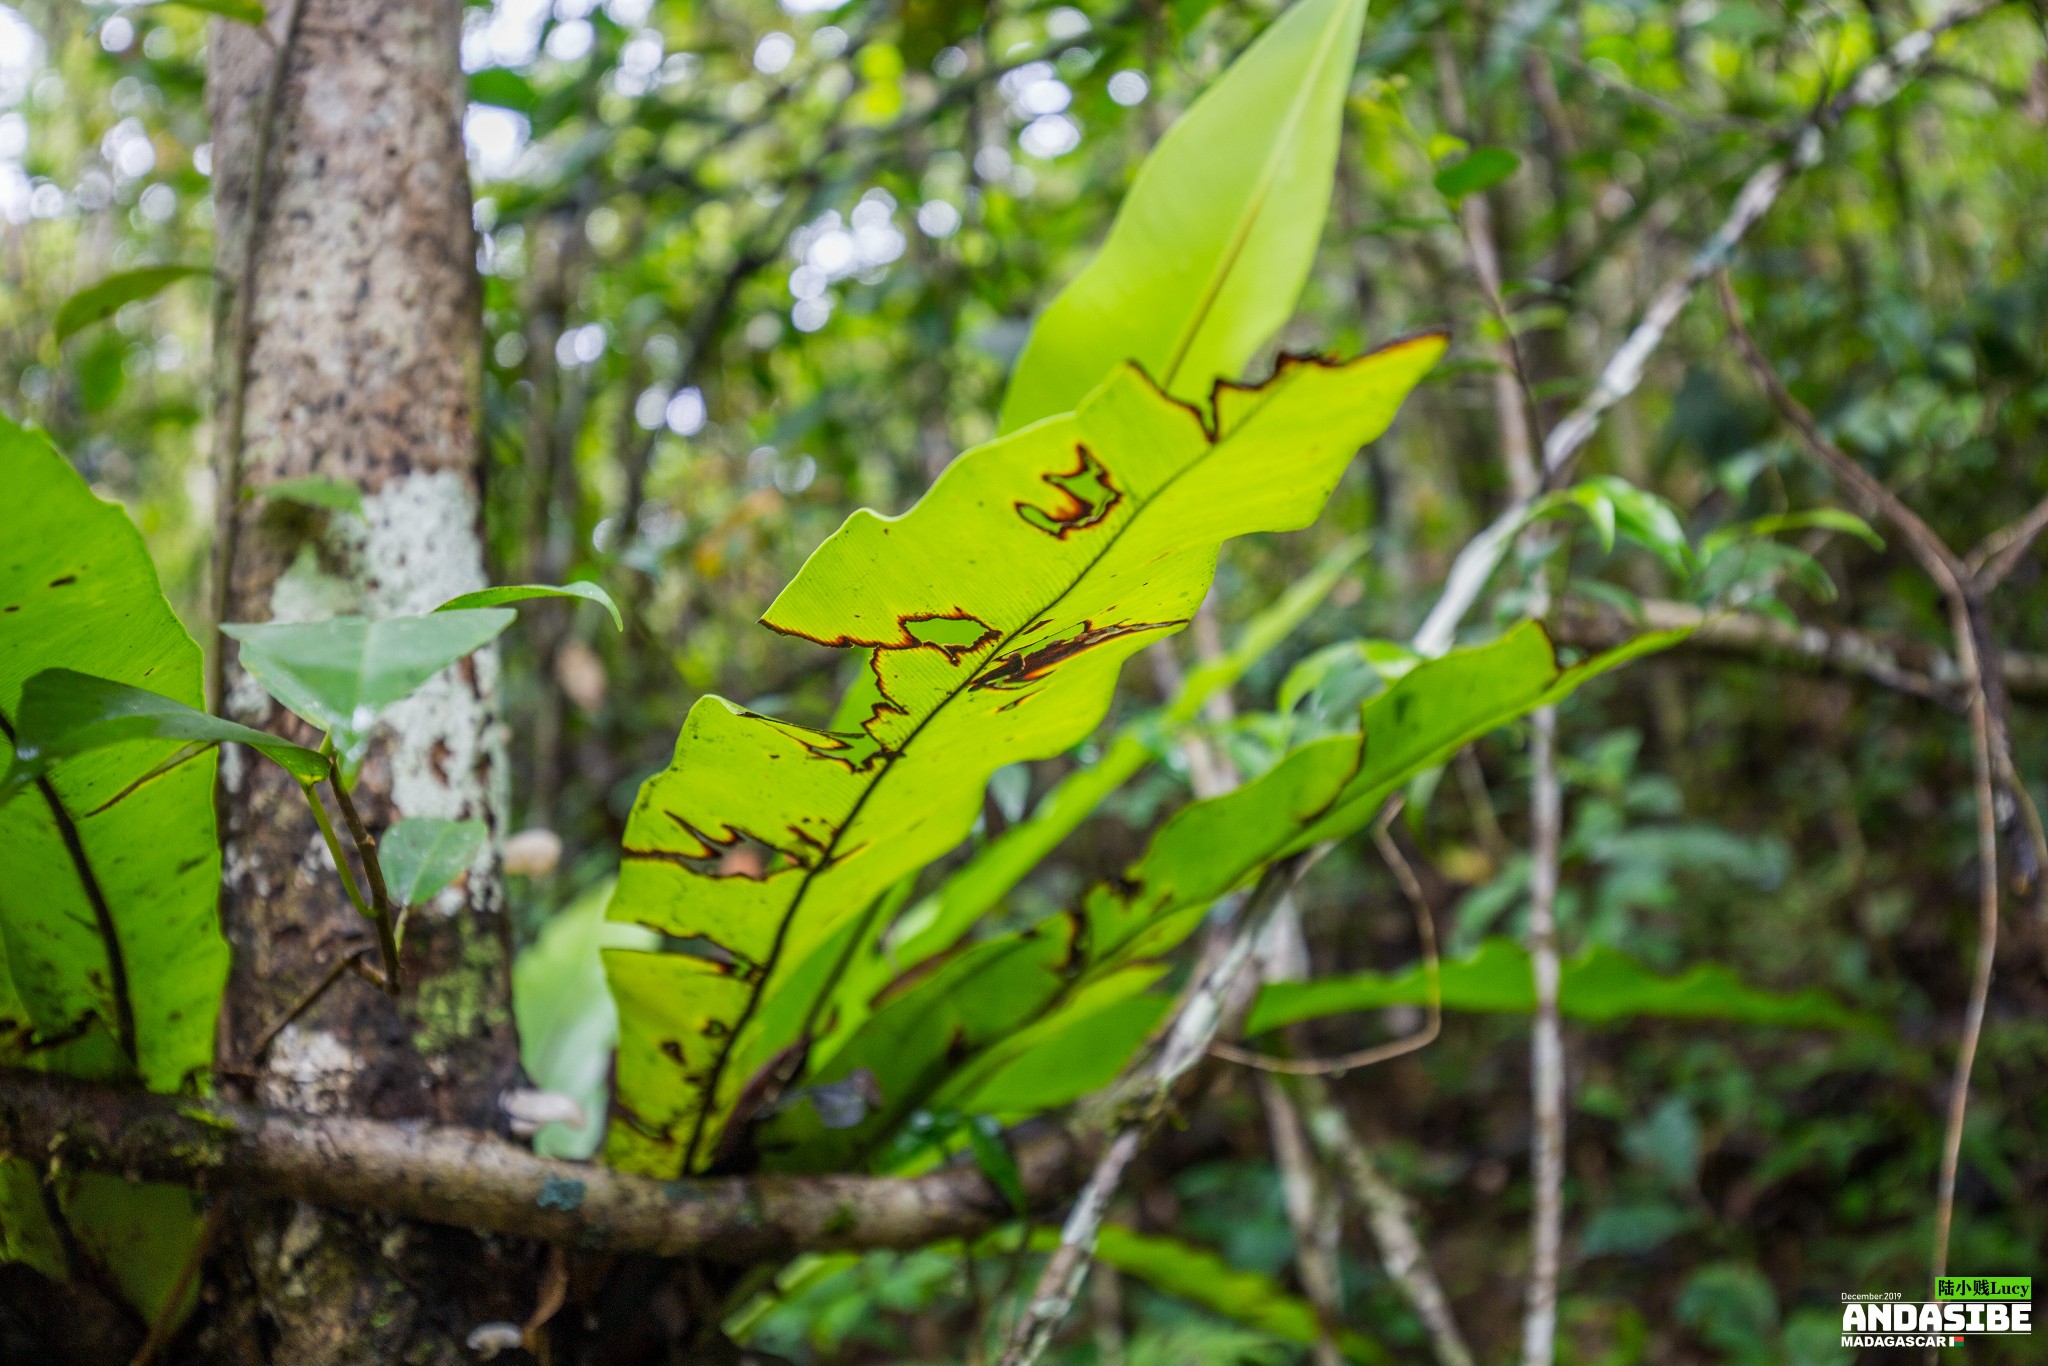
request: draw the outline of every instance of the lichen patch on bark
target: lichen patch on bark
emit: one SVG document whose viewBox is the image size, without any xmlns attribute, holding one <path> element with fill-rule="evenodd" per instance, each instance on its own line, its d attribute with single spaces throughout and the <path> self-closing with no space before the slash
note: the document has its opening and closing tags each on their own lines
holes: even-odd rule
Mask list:
<svg viewBox="0 0 2048 1366">
<path fill-rule="evenodd" d="M 331 1032 L 288 1025 L 280 1032 L 269 1050 L 268 1066 L 259 1091 L 265 1103 L 278 1108 L 315 1115 L 339 1114 L 353 1080 L 364 1064 L 362 1058 Z"/>
</svg>

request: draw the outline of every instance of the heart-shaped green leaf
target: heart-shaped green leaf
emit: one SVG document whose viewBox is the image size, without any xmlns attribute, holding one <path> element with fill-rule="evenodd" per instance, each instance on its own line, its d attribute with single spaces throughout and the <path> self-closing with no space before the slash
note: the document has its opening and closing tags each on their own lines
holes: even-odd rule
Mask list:
<svg viewBox="0 0 2048 1366">
<path fill-rule="evenodd" d="M 488 828 L 482 821 L 419 817 L 398 821 L 378 840 L 378 856 L 391 896 L 402 905 L 417 906 L 436 894 L 472 866 L 488 841 Z"/>
<path fill-rule="evenodd" d="M 1308 276 L 1332 194 L 1342 115 L 1367 8 L 1362 0 L 1297 0 L 1169 129 L 1141 167 L 1100 251 L 1039 317 L 1012 376 L 1000 413 L 1003 433 L 1075 408 L 1121 361 L 1135 361 L 1171 396 L 1193 402 L 1206 400 L 1215 381 L 1240 379 L 1245 367 L 1292 313 Z"/>
<path fill-rule="evenodd" d="M 508 609 L 442 611 L 428 615 L 369 620 L 357 616 L 294 624 L 228 624 L 221 630 L 240 643 L 240 665 L 280 704 L 334 737 L 337 748 L 348 757 L 359 753 L 379 712 L 411 694 L 440 671 L 498 636 L 516 616 Z"/>
</svg>

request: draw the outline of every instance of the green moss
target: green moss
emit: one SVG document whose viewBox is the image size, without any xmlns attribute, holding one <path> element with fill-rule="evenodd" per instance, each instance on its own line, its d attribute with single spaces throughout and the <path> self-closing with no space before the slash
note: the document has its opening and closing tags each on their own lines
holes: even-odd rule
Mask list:
<svg viewBox="0 0 2048 1366">
<path fill-rule="evenodd" d="M 496 938 L 466 919 L 456 922 L 463 944 L 459 966 L 422 981 L 413 1007 L 415 1048 L 422 1054 L 433 1054 L 509 1022 L 507 1009 L 492 987 L 504 977 L 503 949 Z"/>
</svg>

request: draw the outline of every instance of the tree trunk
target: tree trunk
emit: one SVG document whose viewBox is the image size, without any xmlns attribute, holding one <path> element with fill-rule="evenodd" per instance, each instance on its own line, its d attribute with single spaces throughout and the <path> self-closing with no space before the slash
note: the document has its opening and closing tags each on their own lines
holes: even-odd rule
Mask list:
<svg viewBox="0 0 2048 1366">
<path fill-rule="evenodd" d="M 216 170 L 222 613 L 233 622 L 426 612 L 453 595 L 484 586 L 477 417 L 482 330 L 462 129 L 461 0 L 295 0 L 278 0 L 266 32 L 216 21 L 208 72 Z M 384 1219 L 255 1201 L 237 1204 L 214 1268 L 227 1282 L 200 1337 L 206 1360 L 330 1363 L 469 1360 L 462 1341 L 480 1321 L 524 1318 L 532 1306 L 535 1254 L 521 1245 Z M 498 1127 L 496 1096 L 519 1075 L 510 1011 L 506 921 L 494 850 L 409 923 L 404 946 L 405 991 L 398 1001 L 349 976 L 279 1035 L 246 1084 L 257 1101 L 302 1111 Z M 223 759 L 224 924 L 235 953 L 219 1048 L 224 1065 L 246 1064 L 257 1040 L 344 953 L 373 942 L 369 925 L 348 906 L 300 792 L 284 772 L 238 752 Z M 495 701 L 496 654 L 487 648 L 385 714 L 355 790 L 372 832 L 401 817 L 483 818 L 497 835 L 506 763 Z M 229 662 L 220 673 L 227 716 L 311 742 L 311 733 Z M 309 475 L 345 479 L 362 489 L 365 515 L 317 512 L 262 496 L 275 481 Z"/>
</svg>

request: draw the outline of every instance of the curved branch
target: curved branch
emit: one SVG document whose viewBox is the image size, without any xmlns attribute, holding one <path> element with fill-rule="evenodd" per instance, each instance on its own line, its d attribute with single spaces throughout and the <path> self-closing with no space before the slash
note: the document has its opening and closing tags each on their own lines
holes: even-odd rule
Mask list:
<svg viewBox="0 0 2048 1366">
<path fill-rule="evenodd" d="M 287 1114 L 221 1101 L 153 1094 L 0 1068 L 0 1151 L 34 1161 L 306 1201 L 590 1249 L 751 1262 L 807 1251 L 906 1248 L 977 1234 L 1016 1218 L 1006 1198 L 975 1166 L 950 1166 L 916 1177 L 733 1177 L 658 1181 L 584 1164 L 541 1158 L 492 1136 L 471 1130 Z M 1081 1186 L 1088 1156 L 1081 1139 L 1055 1127 L 1014 1132 L 1009 1142 L 1033 1206 L 1056 1204 Z"/>
</svg>

